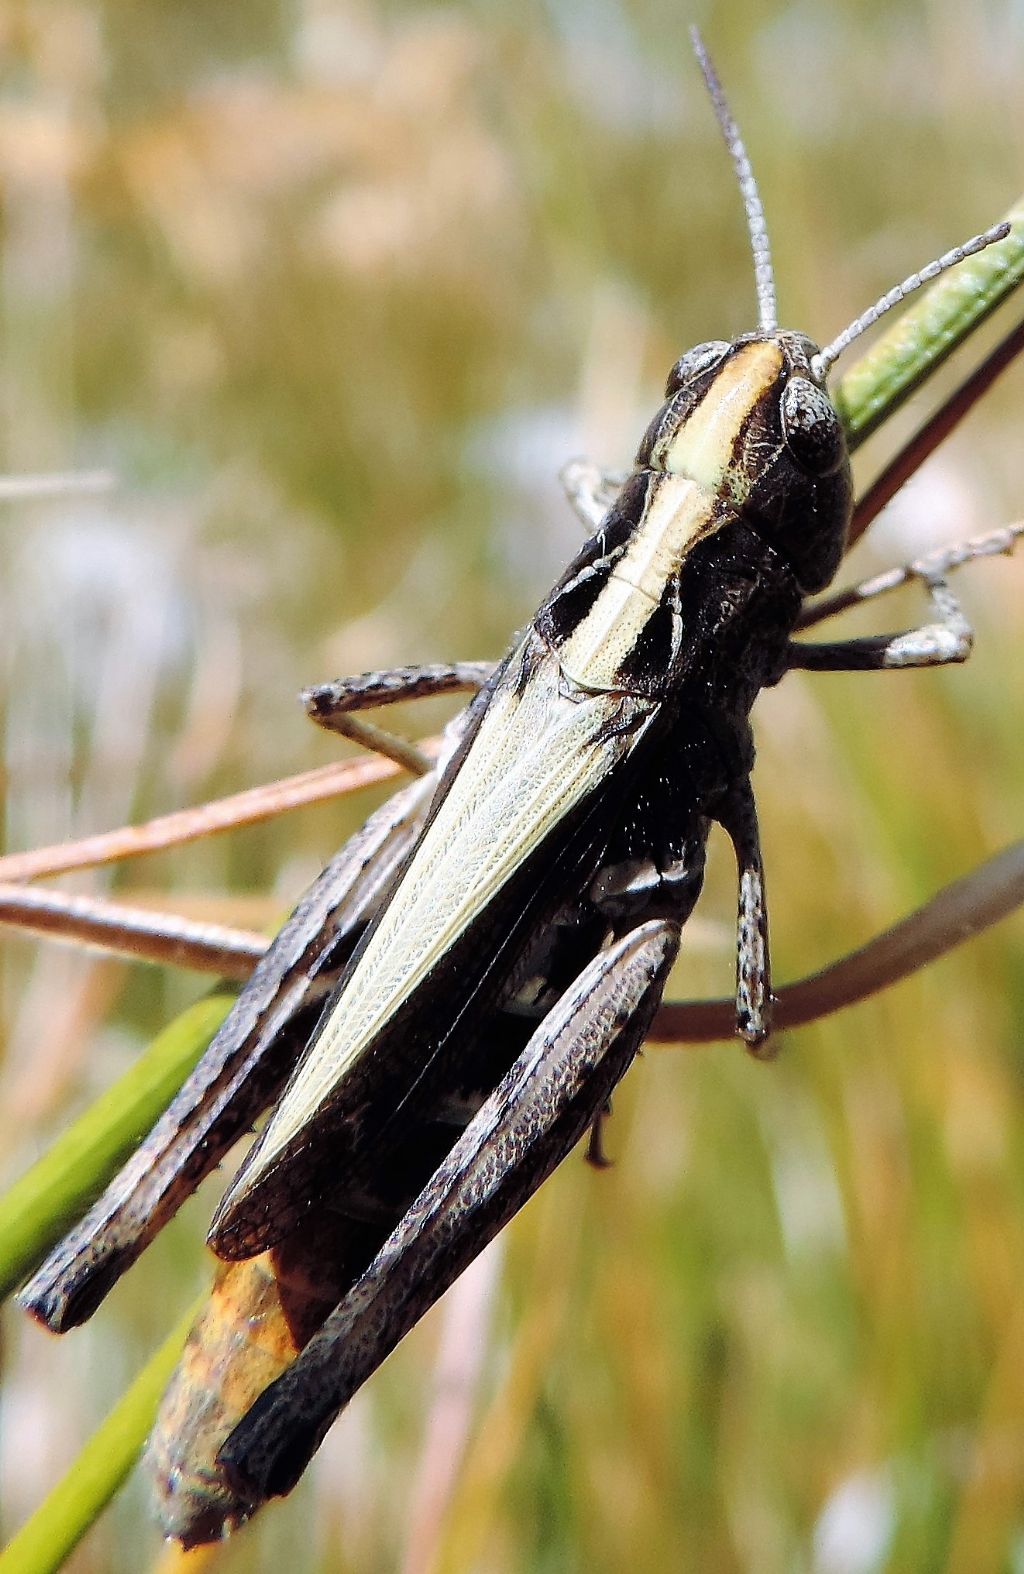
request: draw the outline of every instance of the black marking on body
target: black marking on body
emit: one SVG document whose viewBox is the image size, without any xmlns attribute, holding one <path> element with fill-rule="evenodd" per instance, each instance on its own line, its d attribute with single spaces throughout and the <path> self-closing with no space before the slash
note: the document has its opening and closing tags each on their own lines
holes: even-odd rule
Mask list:
<svg viewBox="0 0 1024 1574">
<path fill-rule="evenodd" d="M 535 626 L 542 639 L 555 651 L 573 633 L 595 604 L 643 518 L 656 477 L 654 472 L 638 470 L 627 481 L 598 530 L 586 543 L 570 564 L 536 615 Z"/>
</svg>

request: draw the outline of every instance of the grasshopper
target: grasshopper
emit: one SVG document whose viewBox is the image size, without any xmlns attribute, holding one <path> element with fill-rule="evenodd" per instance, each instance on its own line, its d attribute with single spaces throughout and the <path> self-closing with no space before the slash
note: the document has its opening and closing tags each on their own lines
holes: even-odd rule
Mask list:
<svg viewBox="0 0 1024 1574">
<path fill-rule="evenodd" d="M 626 478 L 578 465 L 567 480 L 571 503 L 592 533 L 499 665 L 459 664 L 371 674 L 308 691 L 313 718 L 384 749 L 394 747 L 353 713 L 403 698 L 472 691 L 435 765 L 404 746 L 397 755 L 418 774 L 336 856 L 282 929 L 199 1066 L 138 1151 L 22 1291 L 22 1303 L 56 1332 L 83 1321 L 197 1184 L 268 1106 L 273 1111 L 220 1202 L 209 1238 L 223 1265 L 164 1404 L 148 1452 L 164 1530 L 188 1545 L 216 1539 L 295 1483 L 339 1411 L 402 1337 L 589 1130 L 594 1130 L 647 1033 L 702 885 L 706 842 L 714 822 L 730 836 L 738 868 L 736 1032 L 755 1055 L 768 1051 L 772 1009 L 765 884 L 750 774 L 754 755 L 749 715 L 758 692 L 793 670 L 886 670 L 964 661 L 972 632 L 945 578 L 961 549 L 917 571 L 934 608 L 931 622 L 904 633 L 815 645 L 792 636 L 834 612 L 837 602 L 806 603 L 830 584 L 843 556 L 854 503 L 846 439 L 825 383 L 836 358 L 878 317 L 923 282 L 1007 233 L 1000 224 L 910 276 L 824 348 L 778 325 L 767 229 L 748 157 L 702 42 L 694 44 L 743 196 L 755 265 L 759 327 L 735 340 L 705 342 L 678 359 Z"/>
</svg>

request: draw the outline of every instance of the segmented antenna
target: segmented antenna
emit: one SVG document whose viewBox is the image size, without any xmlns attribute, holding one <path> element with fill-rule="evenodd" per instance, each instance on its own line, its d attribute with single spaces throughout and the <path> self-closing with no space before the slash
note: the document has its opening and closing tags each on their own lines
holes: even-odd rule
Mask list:
<svg viewBox="0 0 1024 1574">
<path fill-rule="evenodd" d="M 890 309 L 897 305 L 908 295 L 950 268 L 1008 235 L 1011 227 L 1008 222 L 1001 222 L 941 256 L 916 273 L 912 274 L 885 294 L 812 359 L 811 366 L 813 374 L 818 380 L 822 380 L 841 353 Z"/>
<path fill-rule="evenodd" d="M 763 333 L 772 333 L 778 326 L 776 296 L 770 248 L 763 208 L 750 162 L 737 126 L 730 111 L 721 85 L 698 29 L 694 26 L 690 28 L 691 39 L 720 128 L 734 167 L 744 204 L 753 255 L 760 327 Z"/>
</svg>

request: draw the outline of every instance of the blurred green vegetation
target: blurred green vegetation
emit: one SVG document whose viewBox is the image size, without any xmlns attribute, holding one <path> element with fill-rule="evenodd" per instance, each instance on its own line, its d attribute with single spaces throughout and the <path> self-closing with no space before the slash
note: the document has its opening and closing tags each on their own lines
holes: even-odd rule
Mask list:
<svg viewBox="0 0 1024 1574">
<path fill-rule="evenodd" d="M 110 469 L 114 489 L 0 506 L 4 844 L 21 848 L 143 817 L 332 758 L 338 745 L 310 730 L 292 696 L 303 683 L 380 664 L 499 653 L 579 541 L 554 473 L 574 453 L 627 463 L 669 365 L 687 344 L 750 326 L 754 294 L 738 198 L 685 34 L 702 24 L 754 157 L 774 239 L 783 319 L 827 339 L 893 281 L 997 216 L 1020 188 L 1024 22 L 1012 4 L 837 5 L 495 4 L 97 4 L 8 2 L 2 13 L 0 469 L 10 473 Z M 216 1556 L 224 1570 L 587 1571 L 1016 1571 L 1024 1569 L 1024 1133 L 1021 1042 L 1024 984 L 1019 919 L 874 1001 L 791 1037 L 770 1069 L 733 1048 L 649 1052 L 617 1098 L 608 1176 L 570 1161 L 531 1205 L 487 1266 L 398 1351 L 338 1426 L 301 1488 Z M 997 561 L 970 569 L 961 586 L 980 638 L 967 669 L 886 677 L 792 677 L 758 704 L 759 786 L 778 978 L 788 979 L 851 947 L 1019 831 L 1022 563 Z M 1 961 L 0 1155 L 17 1174 L 202 986 L 191 979 L 10 940 Z M 7 1532 L 35 1505 L 202 1282 L 201 1233 L 216 1181 L 138 1265 L 91 1326 L 57 1343 L 10 1315 L 0 1465 Z M 272 922 L 359 817 L 349 806 L 319 809 L 89 880 L 231 920 Z M 850 564 L 856 573 L 1020 515 L 1022 370 L 1016 369 L 893 508 Z M 678 982 L 688 996 L 729 989 L 733 904 L 729 858 L 719 849 Z M 84 1542 L 69 1568 L 117 1573 L 155 1566 L 160 1552 L 136 1483 Z M 862 455 L 865 477 L 924 408 L 920 401 Z M 910 593 L 884 626 L 921 615 Z"/>
</svg>

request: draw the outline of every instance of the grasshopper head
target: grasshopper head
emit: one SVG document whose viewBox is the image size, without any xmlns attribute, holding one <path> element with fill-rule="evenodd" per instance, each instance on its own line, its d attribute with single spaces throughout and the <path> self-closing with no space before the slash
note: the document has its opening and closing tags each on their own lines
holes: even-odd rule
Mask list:
<svg viewBox="0 0 1024 1574">
<path fill-rule="evenodd" d="M 804 592 L 818 591 L 834 577 L 842 555 L 852 507 L 852 485 L 845 436 L 840 419 L 812 363 L 817 346 L 800 334 L 774 330 L 700 345 L 679 359 L 668 377 L 666 402 L 647 431 L 637 456 L 639 464 L 690 478 L 739 516 L 787 560 Z"/>
</svg>

